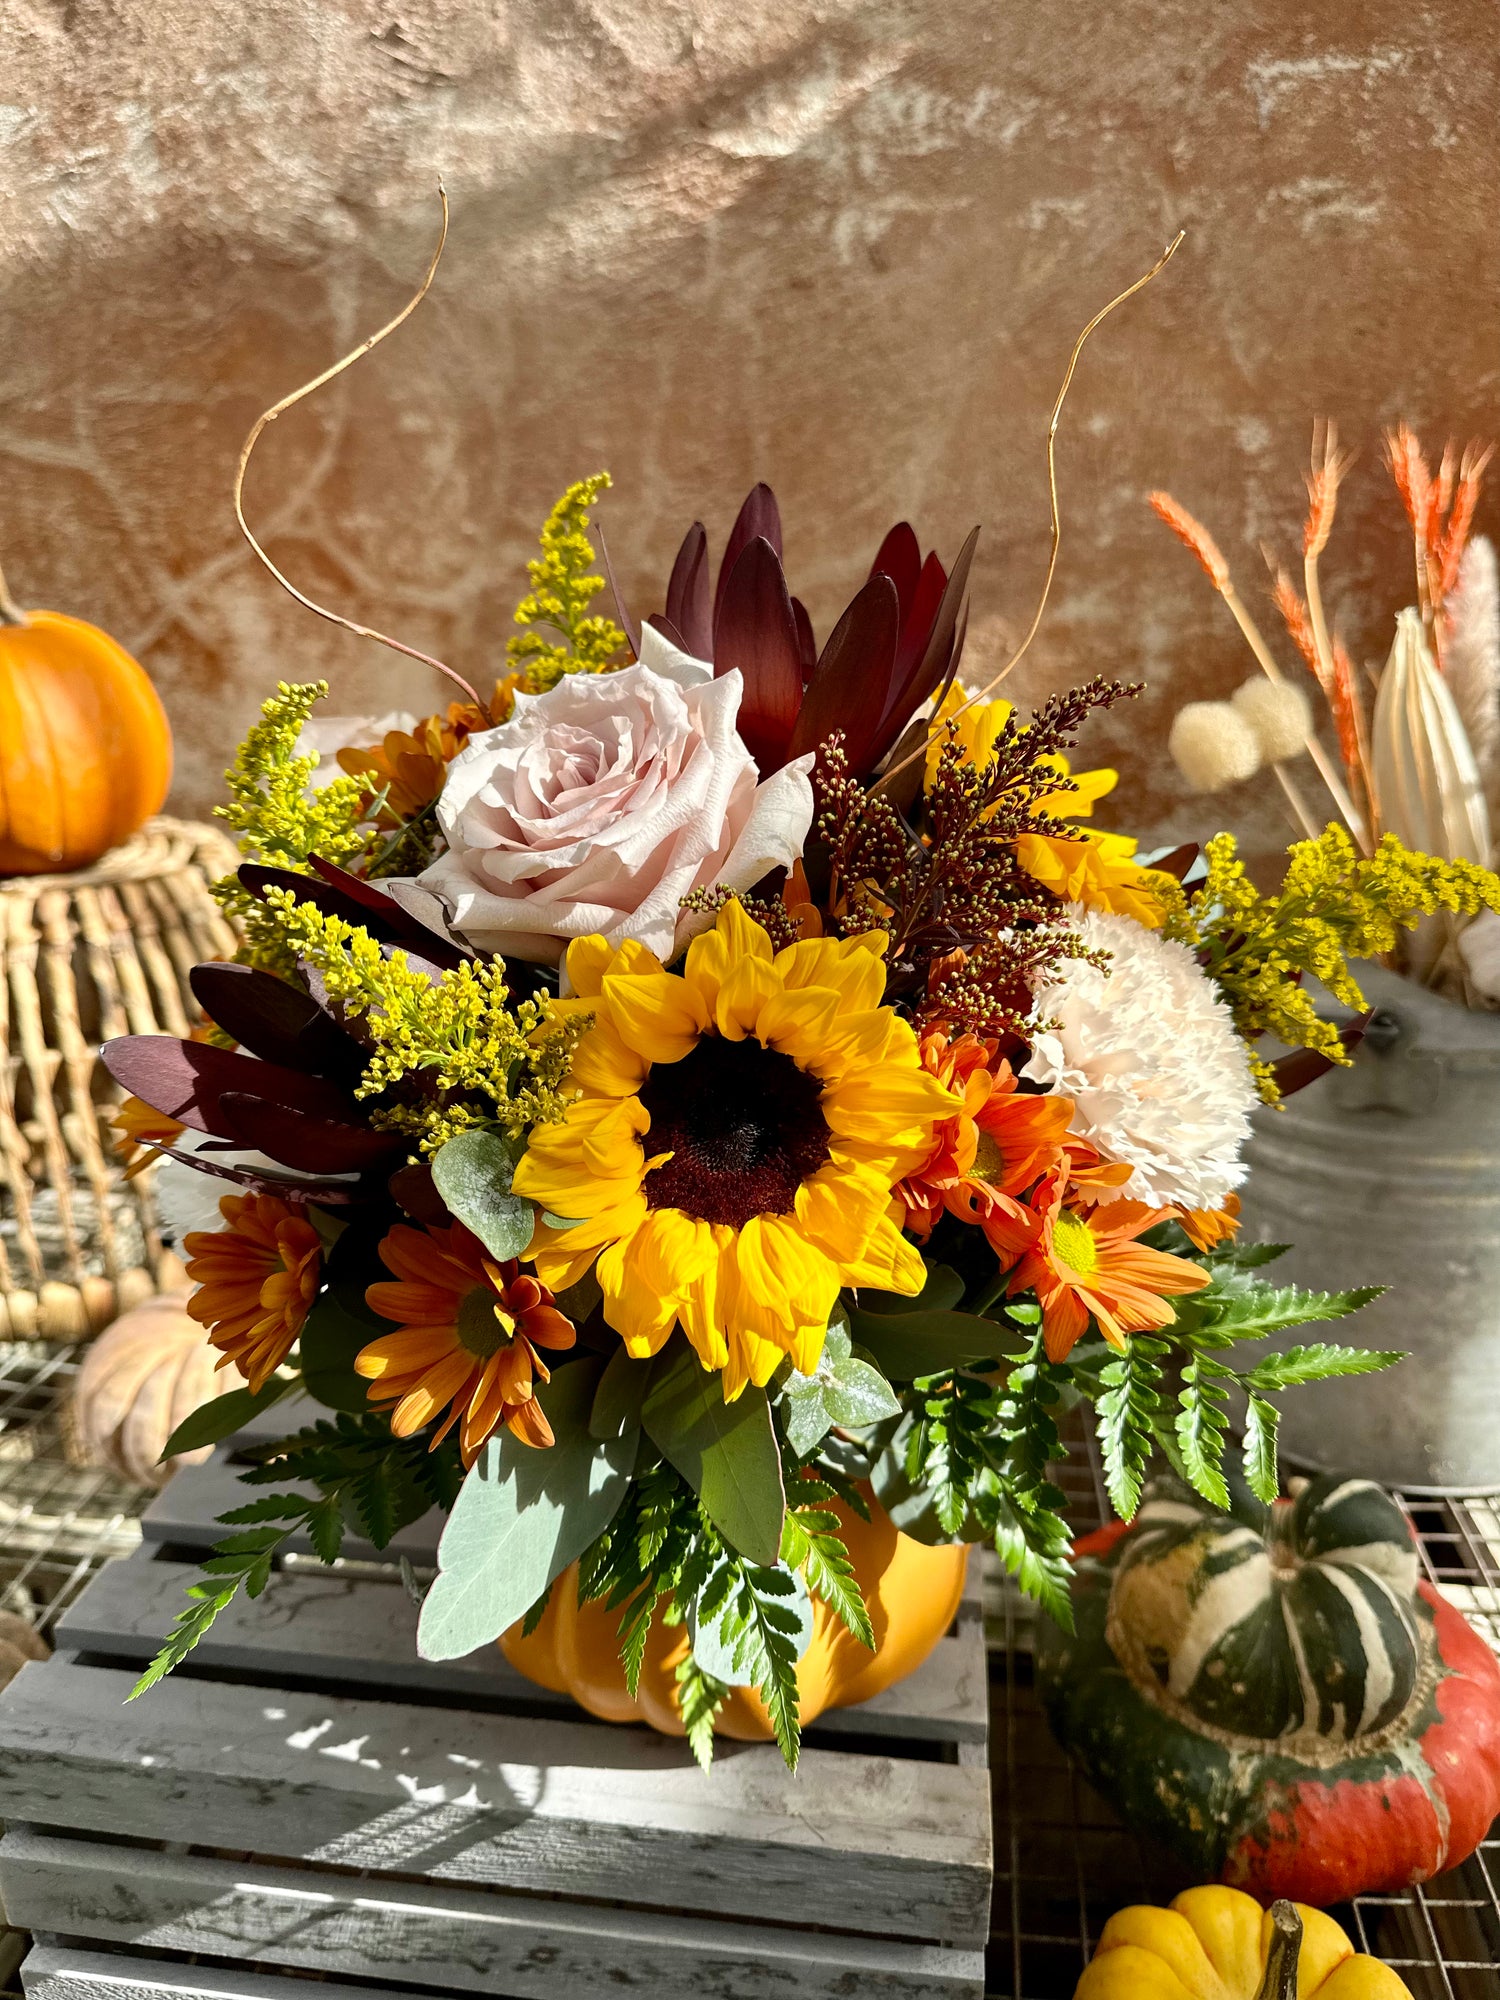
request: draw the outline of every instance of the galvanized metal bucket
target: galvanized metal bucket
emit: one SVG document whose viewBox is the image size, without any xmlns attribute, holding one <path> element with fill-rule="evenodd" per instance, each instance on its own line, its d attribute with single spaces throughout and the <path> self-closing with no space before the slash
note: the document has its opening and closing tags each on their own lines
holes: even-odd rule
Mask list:
<svg viewBox="0 0 1500 2000">
<path fill-rule="evenodd" d="M 1500 1015 L 1466 1010 L 1378 967 L 1359 967 L 1359 981 L 1376 1013 L 1352 1069 L 1334 1072 L 1255 1120 L 1244 1201 L 1243 1240 L 1290 1242 L 1296 1248 L 1265 1274 L 1324 1289 L 1383 1282 L 1389 1293 L 1348 1321 L 1310 1330 L 1307 1336 L 1406 1350 L 1410 1359 L 1383 1374 L 1293 1390 L 1283 1398 L 1284 1455 L 1307 1466 L 1347 1470 L 1409 1489 L 1500 1491 Z"/>
</svg>

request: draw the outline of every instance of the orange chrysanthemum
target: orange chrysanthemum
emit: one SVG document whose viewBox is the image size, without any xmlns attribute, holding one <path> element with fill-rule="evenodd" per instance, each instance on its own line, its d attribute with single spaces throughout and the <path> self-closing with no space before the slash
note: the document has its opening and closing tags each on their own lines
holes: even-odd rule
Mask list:
<svg viewBox="0 0 1500 2000">
<path fill-rule="evenodd" d="M 256 1393 L 286 1358 L 298 1336 L 318 1290 L 321 1272 L 321 1243 L 314 1226 L 277 1197 L 253 1194 L 224 1196 L 218 1205 L 228 1227 L 216 1232 L 195 1231 L 186 1235 L 187 1274 L 199 1287 L 188 1302 L 188 1313 L 209 1329 L 210 1343 L 222 1351 L 221 1368 L 233 1362 Z"/>
<path fill-rule="evenodd" d="M 110 1122 L 117 1137 L 114 1143 L 116 1155 L 125 1169 L 125 1178 L 133 1179 L 153 1163 L 157 1148 L 173 1145 L 184 1129 L 182 1122 L 153 1108 L 134 1095 L 126 1095 Z"/>
<path fill-rule="evenodd" d="M 502 1423 L 529 1446 L 551 1446 L 555 1436 L 535 1397 L 535 1381 L 551 1379 L 537 1349 L 571 1349 L 577 1337 L 572 1323 L 555 1307 L 552 1293 L 514 1261 L 497 1263 L 464 1224 L 423 1231 L 400 1223 L 380 1243 L 380 1257 L 395 1278 L 368 1286 L 365 1298 L 374 1311 L 398 1323 L 398 1330 L 379 1337 L 356 1356 L 355 1369 L 372 1383 L 368 1393 L 372 1404 L 393 1404 L 390 1429 L 397 1438 L 413 1435 L 448 1405 L 448 1414 L 432 1438 L 432 1449 L 460 1423 L 460 1452 L 466 1467 L 473 1463 L 484 1443 Z"/>
<path fill-rule="evenodd" d="M 925 1241 L 943 1210 L 998 1235 L 997 1251 L 1004 1256 L 1012 1244 L 1014 1224 L 1025 1221 L 1018 1197 L 1063 1160 L 1065 1140 L 1074 1105 L 1066 1098 L 1021 1091 L 1009 1063 L 998 1055 L 998 1044 L 966 1034 L 952 1041 L 939 1030 L 924 1037 L 919 1048 L 923 1067 L 948 1089 L 963 1096 L 960 1110 L 936 1128 L 933 1150 L 924 1165 L 901 1182 L 898 1192 L 906 1207 L 906 1226 L 919 1241 Z"/>
<path fill-rule="evenodd" d="M 375 823 L 392 829 L 406 824 L 430 807 L 442 791 L 449 763 L 466 744 L 471 734 L 504 720 L 512 708 L 515 687 L 524 684 L 524 676 L 510 675 L 497 683 L 488 711 L 469 703 L 450 703 L 445 715 L 433 714 L 415 723 L 411 731 L 388 731 L 379 745 L 345 747 L 338 752 L 337 762 L 346 773 L 367 779 L 372 798 L 385 794 Z"/>
<path fill-rule="evenodd" d="M 1087 1210 L 1065 1208 L 1066 1175 L 1061 1170 L 1050 1176 L 1032 1198 L 1033 1236 L 1009 1278 L 1010 1296 L 1033 1290 L 1042 1309 L 1044 1343 L 1049 1360 L 1062 1362 L 1094 1319 L 1107 1342 L 1123 1350 L 1128 1333 L 1154 1330 L 1173 1322 L 1172 1297 L 1196 1291 L 1209 1284 L 1209 1274 L 1199 1265 L 1137 1243 L 1135 1239 L 1171 1212 L 1125 1199 Z"/>
<path fill-rule="evenodd" d="M 1232 1192 L 1226 1196 L 1223 1206 L 1216 1209 L 1179 1210 L 1176 1219 L 1197 1250 L 1207 1252 L 1233 1237 L 1240 1227 L 1241 1204 L 1238 1196 Z"/>
</svg>

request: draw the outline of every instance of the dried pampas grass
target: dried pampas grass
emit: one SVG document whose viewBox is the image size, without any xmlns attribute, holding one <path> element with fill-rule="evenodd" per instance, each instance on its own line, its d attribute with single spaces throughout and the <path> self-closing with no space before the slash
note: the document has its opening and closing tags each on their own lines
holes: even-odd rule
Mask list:
<svg viewBox="0 0 1500 2000">
<path fill-rule="evenodd" d="M 1493 826 L 1500 824 L 1500 572 L 1494 547 L 1487 538 L 1477 537 L 1468 544 L 1458 568 L 1456 587 L 1448 603 L 1450 625 L 1443 656 L 1446 679 L 1471 746 Z"/>
</svg>

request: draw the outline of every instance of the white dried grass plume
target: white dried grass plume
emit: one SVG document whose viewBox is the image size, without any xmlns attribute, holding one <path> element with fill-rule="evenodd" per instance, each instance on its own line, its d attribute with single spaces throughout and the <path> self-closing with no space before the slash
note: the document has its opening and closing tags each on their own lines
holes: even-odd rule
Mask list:
<svg viewBox="0 0 1500 2000">
<path fill-rule="evenodd" d="M 1444 674 L 1472 748 L 1493 827 L 1500 818 L 1500 573 L 1493 544 L 1486 537 L 1475 537 L 1468 545 L 1461 560 L 1457 586 L 1446 602 L 1451 625 L 1443 653 Z"/>
<path fill-rule="evenodd" d="M 1465 859 L 1488 867 L 1491 853 L 1491 826 L 1474 755 L 1454 698 L 1433 660 L 1418 611 L 1408 608 L 1398 615 L 1395 643 L 1379 685 L 1372 727 L 1372 765 L 1381 829 L 1397 835 L 1409 848 L 1447 860 Z"/>
<path fill-rule="evenodd" d="M 1270 763 L 1283 761 L 1301 754 L 1312 731 L 1311 707 L 1301 688 L 1290 681 L 1274 681 L 1258 675 L 1244 683 L 1232 696 L 1232 708 L 1255 734 L 1263 761 Z"/>
<path fill-rule="evenodd" d="M 1216 1209 L 1245 1176 L 1240 1157 L 1257 1097 L 1246 1051 L 1227 1008 L 1188 948 L 1142 927 L 1130 918 L 1072 906 L 1067 919 L 1087 949 L 1111 954 L 1103 969 L 1079 958 L 1057 962 L 1035 993 L 1037 1018 L 1046 1025 L 1035 1034 L 1024 1077 L 1075 1102 L 1071 1130 L 1091 1143 L 1105 1160 L 1133 1167 L 1130 1181 L 1107 1197 Z"/>
<path fill-rule="evenodd" d="M 1500 913 L 1487 910 L 1480 912 L 1463 930 L 1458 938 L 1457 948 L 1472 986 L 1485 1000 L 1500 1006 Z"/>
<path fill-rule="evenodd" d="M 1228 702 L 1198 702 L 1185 705 L 1177 714 L 1168 740 L 1169 753 L 1189 787 L 1196 793 L 1210 793 L 1253 776 L 1260 767 L 1262 756 L 1259 740 L 1249 721 Z"/>
</svg>

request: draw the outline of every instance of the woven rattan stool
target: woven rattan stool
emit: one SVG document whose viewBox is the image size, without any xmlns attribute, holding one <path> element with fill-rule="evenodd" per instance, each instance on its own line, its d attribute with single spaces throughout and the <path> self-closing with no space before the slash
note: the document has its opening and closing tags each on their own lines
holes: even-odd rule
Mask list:
<svg viewBox="0 0 1500 2000">
<path fill-rule="evenodd" d="M 229 839 L 212 827 L 158 817 L 90 868 L 70 874 L 0 878 L 0 1339 L 78 1340 L 98 1330 L 129 1305 L 168 1282 L 147 1173 L 126 1181 L 117 1163 L 108 1122 L 121 1095 L 97 1059 L 100 1043 L 125 1033 L 187 1033 L 197 1016 L 187 979 L 194 962 L 233 954 L 235 934 L 208 892 L 208 883 L 232 869 L 237 858 Z"/>
</svg>

